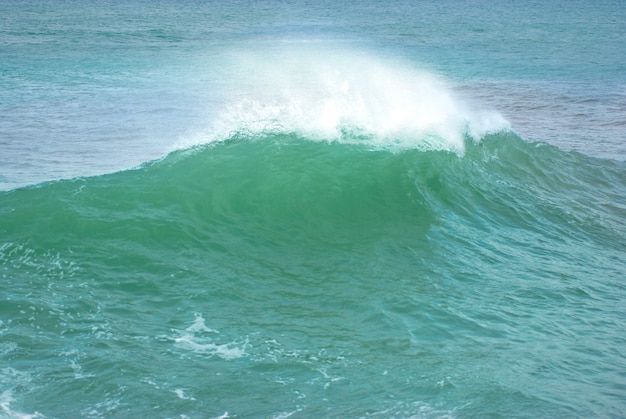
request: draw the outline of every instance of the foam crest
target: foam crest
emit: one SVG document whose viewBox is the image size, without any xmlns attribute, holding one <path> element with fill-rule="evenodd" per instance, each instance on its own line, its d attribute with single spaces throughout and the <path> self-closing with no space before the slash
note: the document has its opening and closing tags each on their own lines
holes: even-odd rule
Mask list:
<svg viewBox="0 0 626 419">
<path fill-rule="evenodd" d="M 296 50 L 292 47 L 232 53 L 224 60 L 223 79 L 230 81 L 222 87 L 223 105 L 214 120 L 210 132 L 192 142 L 199 143 L 224 140 L 235 137 L 253 137 L 270 134 L 295 134 L 314 140 L 349 142 L 362 142 L 374 146 L 408 148 L 441 149 L 462 152 L 465 137 L 469 137 L 477 141 L 486 134 L 508 128 L 508 124 L 498 113 L 487 111 L 475 111 L 458 99 L 444 81 L 432 74 L 417 70 L 401 62 L 379 59 L 367 54 L 316 47 L 301 47 Z"/>
<path fill-rule="evenodd" d="M 246 356 L 246 351 L 247 341 L 241 342 L 215 343 L 214 336 L 219 334 L 218 331 L 211 329 L 206 326 L 205 321 L 201 314 L 195 313 L 196 318 L 194 322 L 190 327 L 178 332 L 178 336 L 174 337 L 174 341 L 179 348 L 210 357 L 217 356 L 225 360 L 231 360 L 240 358 Z"/>
<path fill-rule="evenodd" d="M 20 419 L 42 419 L 46 417 L 37 412 L 31 414 L 17 411 L 11 408 L 11 406 L 16 400 L 13 394 L 19 389 L 27 388 L 31 381 L 31 377 L 29 373 L 19 371 L 9 367 L 7 367 L 0 370 L 0 417 Z"/>
</svg>

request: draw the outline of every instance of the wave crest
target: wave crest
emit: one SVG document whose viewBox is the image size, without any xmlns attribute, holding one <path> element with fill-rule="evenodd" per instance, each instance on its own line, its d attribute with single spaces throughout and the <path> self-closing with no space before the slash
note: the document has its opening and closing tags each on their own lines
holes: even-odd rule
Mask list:
<svg viewBox="0 0 626 419">
<path fill-rule="evenodd" d="M 383 61 L 367 54 L 309 47 L 309 48 L 233 52 L 227 56 L 222 67 L 226 82 L 221 91 L 223 102 L 208 131 L 186 142 L 183 147 L 240 137 L 248 138 L 277 134 L 295 134 L 313 140 L 365 143 L 372 146 L 445 150 L 463 153 L 465 137 L 478 141 L 486 134 L 509 129 L 509 123 L 495 111 L 474 110 L 457 98 L 442 79 L 430 73 L 418 70 L 396 61 Z"/>
</svg>

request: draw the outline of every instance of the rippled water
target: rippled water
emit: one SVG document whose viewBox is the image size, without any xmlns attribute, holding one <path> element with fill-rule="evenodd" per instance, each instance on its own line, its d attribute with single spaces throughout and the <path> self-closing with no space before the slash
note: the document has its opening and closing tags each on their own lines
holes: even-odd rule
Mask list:
<svg viewBox="0 0 626 419">
<path fill-rule="evenodd" d="M 624 363 L 626 207 L 624 42 L 621 26 L 626 7 L 617 1 L 536 4 L 515 2 L 458 4 L 450 2 L 264 3 L 143 2 L 90 4 L 78 1 L 17 3 L 0 1 L 0 329 L 0 417 L 554 417 L 624 417 Z"/>
</svg>

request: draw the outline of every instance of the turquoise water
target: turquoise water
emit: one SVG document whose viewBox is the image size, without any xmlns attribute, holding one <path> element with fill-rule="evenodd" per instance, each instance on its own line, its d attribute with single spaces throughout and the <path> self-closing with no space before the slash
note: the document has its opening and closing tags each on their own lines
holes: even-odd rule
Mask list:
<svg viewBox="0 0 626 419">
<path fill-rule="evenodd" d="M 90 417 L 419 417 L 626 417 L 626 287 L 626 83 L 625 3 L 617 1 L 561 3 L 507 2 L 358 2 L 350 5 L 327 2 L 160 2 L 91 3 L 61 2 L 0 3 L 0 416 L 41 418 Z"/>
</svg>

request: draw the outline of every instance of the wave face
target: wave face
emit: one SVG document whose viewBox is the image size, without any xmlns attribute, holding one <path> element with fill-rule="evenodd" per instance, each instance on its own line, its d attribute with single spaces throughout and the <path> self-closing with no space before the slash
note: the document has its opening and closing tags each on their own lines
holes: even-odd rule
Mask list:
<svg viewBox="0 0 626 419">
<path fill-rule="evenodd" d="M 374 147 L 347 133 L 342 141 L 319 141 L 286 132 L 233 138 L 177 152 L 136 169 L 102 176 L 47 183 L 0 194 L 0 254 L 4 301 L 0 307 L 3 357 L 11 362 L 2 382 L 4 412 L 40 412 L 48 418 L 63 415 L 134 415 L 158 405 L 163 414 L 259 415 L 408 416 L 578 415 L 621 410 L 621 390 L 603 387 L 603 382 L 615 380 L 624 340 L 618 325 L 625 316 L 623 287 L 626 226 L 626 169 L 622 163 L 592 159 L 542 144 L 530 144 L 506 130 L 475 141 L 466 137 L 462 155 L 448 150 Z M 558 372 L 559 388 L 545 384 Z M 80 402 L 67 396 L 82 393 Z"/>
</svg>

